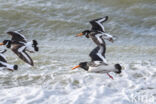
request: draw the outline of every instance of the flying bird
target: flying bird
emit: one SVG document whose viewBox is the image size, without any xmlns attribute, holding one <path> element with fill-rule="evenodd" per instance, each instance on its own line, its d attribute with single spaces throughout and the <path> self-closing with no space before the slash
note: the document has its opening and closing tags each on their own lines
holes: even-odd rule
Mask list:
<svg viewBox="0 0 156 104">
<path fill-rule="evenodd" d="M 15 70 L 19 69 L 18 68 L 18 66 L 16 65 L 12 65 L 7 63 L 6 57 L 3 55 L 6 51 L 7 50 L 2 50 L 4 51 L 0 51 L 0 68 L 5 68 L 12 71 Z"/>
<path fill-rule="evenodd" d="M 34 65 L 32 58 L 27 54 L 27 51 L 31 53 L 33 53 L 39 51 L 38 44 L 36 40 L 33 40 L 29 42 L 27 42 L 27 39 L 23 36 L 25 35 L 23 35 L 18 31 L 10 31 L 6 33 L 12 37 L 11 40 L 4 40 L 2 44 L 1 42 L 0 45 L 6 45 L 7 48 L 11 48 L 12 51 L 21 59 L 25 62 L 32 66 Z"/>
</svg>

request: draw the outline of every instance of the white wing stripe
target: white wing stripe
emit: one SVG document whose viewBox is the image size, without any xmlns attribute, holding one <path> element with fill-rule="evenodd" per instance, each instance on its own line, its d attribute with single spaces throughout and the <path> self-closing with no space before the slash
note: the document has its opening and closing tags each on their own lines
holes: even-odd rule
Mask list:
<svg viewBox="0 0 156 104">
<path fill-rule="evenodd" d="M 19 47 L 18 52 L 19 52 L 26 58 L 29 63 L 31 63 L 31 62 L 30 58 L 22 51 L 25 49 L 25 46 L 24 46 L 20 48 Z"/>
<path fill-rule="evenodd" d="M 113 36 L 109 34 L 105 33 L 102 34 L 104 35 L 102 35 L 104 39 L 109 39 L 113 38 Z"/>
<path fill-rule="evenodd" d="M 103 43 L 103 42 L 101 38 L 100 37 L 104 34 L 98 34 L 96 35 L 95 35 L 98 40 L 102 45 Z"/>
<path fill-rule="evenodd" d="M 14 65 L 8 64 L 1 61 L 0 62 L 0 63 L 4 65 L 8 68 L 13 70 L 14 69 Z"/>
<path fill-rule="evenodd" d="M 6 61 L 6 57 L 2 54 L 0 52 L 0 56 L 4 58 Z"/>
<path fill-rule="evenodd" d="M 106 65 L 107 64 L 107 60 L 105 58 L 102 54 L 104 50 L 104 49 L 101 45 L 100 48 L 97 54 L 103 61 Z"/>
<path fill-rule="evenodd" d="M 100 26 L 103 31 L 105 31 L 103 24 L 101 22 L 106 20 L 106 18 L 103 18 L 101 19 L 97 21 L 96 21 Z"/>
</svg>

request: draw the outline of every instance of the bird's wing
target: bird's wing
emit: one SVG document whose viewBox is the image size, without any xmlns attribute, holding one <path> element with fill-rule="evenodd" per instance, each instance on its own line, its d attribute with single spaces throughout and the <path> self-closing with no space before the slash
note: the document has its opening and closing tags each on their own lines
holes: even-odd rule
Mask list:
<svg viewBox="0 0 156 104">
<path fill-rule="evenodd" d="M 0 61 L 7 63 L 6 58 L 1 52 L 0 55 Z"/>
<path fill-rule="evenodd" d="M 0 54 L 1 52 L 2 54 L 6 52 L 7 50 L 5 48 L 4 50 L 0 50 Z"/>
<path fill-rule="evenodd" d="M 7 49 L 0 51 L 0 61 L 5 62 L 7 63 L 6 58 L 3 54 L 4 53 L 8 50 L 5 50 Z"/>
<path fill-rule="evenodd" d="M 108 16 L 104 16 L 106 17 L 95 19 L 90 21 L 90 23 L 92 26 L 91 30 L 94 31 L 98 31 L 105 32 L 105 31 L 104 27 L 102 23 L 103 23 L 108 20 Z"/>
<path fill-rule="evenodd" d="M 7 32 L 9 36 L 10 34 L 12 37 L 12 39 L 10 40 L 15 41 L 22 42 L 26 43 L 27 41 L 24 35 L 23 35 L 17 31 L 11 31 Z"/>
<path fill-rule="evenodd" d="M 17 56 L 25 62 L 31 65 L 31 66 L 35 65 L 33 63 L 33 61 L 29 55 L 25 52 L 25 46 L 23 45 L 17 45 L 13 47 L 12 50 Z"/>
<path fill-rule="evenodd" d="M 98 46 L 92 50 L 89 55 L 91 59 L 91 61 L 102 61 L 102 59 L 97 55 L 99 48 Z"/>
</svg>

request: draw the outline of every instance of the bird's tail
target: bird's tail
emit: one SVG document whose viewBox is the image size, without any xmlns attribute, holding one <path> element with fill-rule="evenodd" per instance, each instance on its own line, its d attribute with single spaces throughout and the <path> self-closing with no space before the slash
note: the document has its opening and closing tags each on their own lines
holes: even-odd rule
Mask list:
<svg viewBox="0 0 156 104">
<path fill-rule="evenodd" d="M 39 49 L 37 45 L 38 45 L 38 42 L 35 40 L 33 40 L 33 46 L 35 51 L 39 51 Z"/>
<path fill-rule="evenodd" d="M 18 68 L 18 65 L 14 65 L 13 68 L 15 70 L 19 69 Z"/>
<path fill-rule="evenodd" d="M 39 43 L 35 40 L 31 40 L 33 41 L 28 42 L 24 45 L 26 45 L 26 50 L 32 53 L 39 51 L 38 44 Z"/>
<path fill-rule="evenodd" d="M 115 69 L 116 67 L 117 71 L 115 71 L 115 73 L 120 74 L 122 69 L 122 68 L 120 64 L 115 64 Z"/>
<path fill-rule="evenodd" d="M 3 63 L 3 64 L 5 67 L 6 68 L 9 70 L 14 71 L 12 70 L 17 70 L 18 69 L 18 65 L 12 65 L 7 63 Z"/>
<path fill-rule="evenodd" d="M 17 65 L 13 65 L 12 67 L 7 68 L 8 70 L 13 71 L 18 69 L 18 66 Z"/>
</svg>

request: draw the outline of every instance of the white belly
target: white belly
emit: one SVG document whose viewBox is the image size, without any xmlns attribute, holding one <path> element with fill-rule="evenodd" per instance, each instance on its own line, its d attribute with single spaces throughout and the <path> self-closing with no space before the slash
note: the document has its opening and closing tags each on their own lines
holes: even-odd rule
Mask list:
<svg viewBox="0 0 156 104">
<path fill-rule="evenodd" d="M 88 69 L 89 72 L 100 73 L 105 73 L 118 71 L 119 70 L 115 68 L 114 64 L 109 64 L 111 65 L 102 65 L 95 67 L 89 67 L 89 71 Z"/>
</svg>

